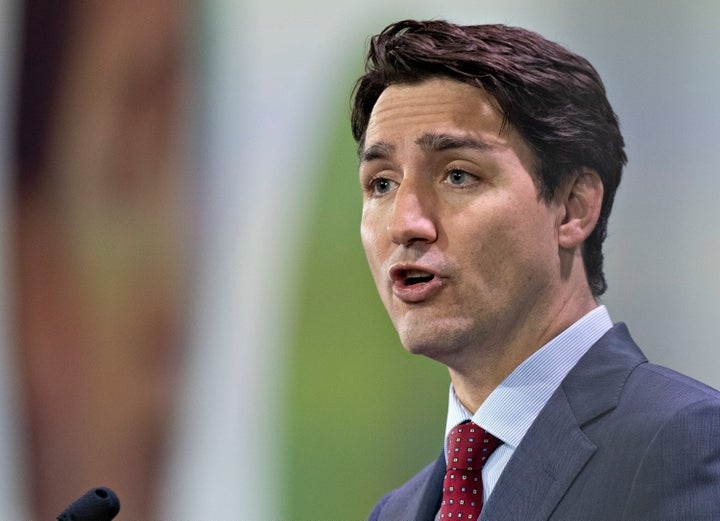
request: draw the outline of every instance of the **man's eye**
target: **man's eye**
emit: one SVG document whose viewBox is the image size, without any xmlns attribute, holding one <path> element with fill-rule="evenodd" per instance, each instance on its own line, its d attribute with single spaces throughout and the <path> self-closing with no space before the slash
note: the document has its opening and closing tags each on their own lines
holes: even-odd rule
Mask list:
<svg viewBox="0 0 720 521">
<path fill-rule="evenodd" d="M 470 176 L 468 173 L 461 170 L 453 170 L 448 173 L 447 179 L 451 184 L 458 185 L 466 184 L 470 180 Z"/>
<path fill-rule="evenodd" d="M 389 192 L 393 188 L 394 182 L 388 179 L 384 178 L 378 178 L 373 181 L 372 186 L 374 193 L 379 194 L 384 194 Z"/>
</svg>

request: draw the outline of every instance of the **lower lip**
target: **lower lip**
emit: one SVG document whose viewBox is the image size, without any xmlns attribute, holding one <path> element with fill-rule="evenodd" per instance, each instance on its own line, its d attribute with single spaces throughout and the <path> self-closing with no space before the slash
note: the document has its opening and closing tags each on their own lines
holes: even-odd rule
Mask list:
<svg viewBox="0 0 720 521">
<path fill-rule="evenodd" d="M 431 281 L 410 285 L 406 285 L 401 282 L 395 282 L 392 288 L 393 294 L 400 300 L 407 303 L 417 303 L 425 301 L 429 299 L 439 291 L 442 285 L 442 280 L 437 276 L 430 280 Z"/>
</svg>

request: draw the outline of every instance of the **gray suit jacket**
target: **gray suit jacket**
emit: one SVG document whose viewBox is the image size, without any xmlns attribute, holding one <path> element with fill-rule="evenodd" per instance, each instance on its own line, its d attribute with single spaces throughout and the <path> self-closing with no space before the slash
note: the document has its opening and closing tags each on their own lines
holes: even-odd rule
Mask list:
<svg viewBox="0 0 720 521">
<path fill-rule="evenodd" d="M 479 521 L 639 521 L 720 520 L 720 392 L 666 368 L 649 364 L 623 324 L 618 324 L 599 340 L 569 373 L 536 420 L 508 463 L 485 506 Z M 442 455 L 401 487 L 382 498 L 370 514 L 369 521 L 432 521 L 439 508 L 445 465 Z"/>
</svg>

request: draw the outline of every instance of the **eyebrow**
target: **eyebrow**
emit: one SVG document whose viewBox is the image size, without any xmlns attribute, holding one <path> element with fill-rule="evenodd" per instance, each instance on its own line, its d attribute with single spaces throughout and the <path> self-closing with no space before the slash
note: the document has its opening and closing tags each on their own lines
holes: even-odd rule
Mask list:
<svg viewBox="0 0 720 521">
<path fill-rule="evenodd" d="M 447 134 L 426 133 L 416 140 L 416 144 L 420 146 L 425 153 L 436 152 L 463 148 L 467 148 L 485 151 L 490 151 L 494 148 L 485 142 L 469 137 L 460 137 Z"/>
<path fill-rule="evenodd" d="M 425 133 L 414 142 L 426 153 L 439 152 L 450 150 L 466 148 L 478 150 L 486 152 L 493 150 L 492 145 L 470 137 L 453 136 L 448 134 L 436 133 Z M 369 146 L 360 152 L 360 162 L 361 164 L 375 160 L 389 159 L 397 150 L 395 145 L 386 141 L 380 141 Z"/>
<path fill-rule="evenodd" d="M 373 144 L 361 151 L 360 156 L 360 164 L 379 159 L 387 159 L 393 155 L 396 149 L 395 145 L 385 141 L 380 141 Z"/>
</svg>

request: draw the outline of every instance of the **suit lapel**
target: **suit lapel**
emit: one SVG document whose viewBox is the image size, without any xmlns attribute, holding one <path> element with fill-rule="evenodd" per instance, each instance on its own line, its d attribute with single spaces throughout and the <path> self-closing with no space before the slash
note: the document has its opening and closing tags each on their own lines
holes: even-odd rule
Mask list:
<svg viewBox="0 0 720 521">
<path fill-rule="evenodd" d="M 632 341 L 624 325 L 620 324 L 614 327 L 593 346 L 571 371 L 543 409 L 508 463 L 483 510 L 480 520 L 505 521 L 547 521 L 578 474 L 595 452 L 597 446 L 580 430 L 583 425 L 615 407 L 626 379 L 635 367 L 646 360 Z"/>
<path fill-rule="evenodd" d="M 379 521 L 395 521 L 402 520 L 425 521 L 433 521 L 439 509 L 442 495 L 442 485 L 446 466 L 444 456 L 441 452 L 438 459 L 422 471 L 412 480 L 396 492 L 383 509 Z"/>
<path fill-rule="evenodd" d="M 410 502 L 408 510 L 408 519 L 433 521 L 439 509 L 442 496 L 442 487 L 446 469 L 445 455 L 441 453 L 440 457 L 436 461 L 430 476 L 419 494 Z"/>
<path fill-rule="evenodd" d="M 579 428 L 567 401 L 561 393 L 556 393 L 551 400 L 552 406 L 547 408 L 530 429 L 504 470 L 490 497 L 484 507 L 480 520 L 507 521 L 521 520 L 525 521 L 546 520 L 569 486 L 596 449 L 595 445 L 586 438 Z"/>
</svg>

